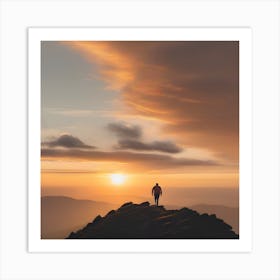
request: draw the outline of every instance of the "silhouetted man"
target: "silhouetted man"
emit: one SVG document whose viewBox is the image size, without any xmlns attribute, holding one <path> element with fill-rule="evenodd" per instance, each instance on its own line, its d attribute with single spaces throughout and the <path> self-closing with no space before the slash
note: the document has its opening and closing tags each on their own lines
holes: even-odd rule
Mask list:
<svg viewBox="0 0 280 280">
<path fill-rule="evenodd" d="M 152 195 L 154 195 L 155 203 L 158 207 L 158 201 L 161 194 L 162 196 L 162 190 L 160 186 L 159 186 L 157 182 L 156 184 L 153 188 L 152 191 Z"/>
</svg>

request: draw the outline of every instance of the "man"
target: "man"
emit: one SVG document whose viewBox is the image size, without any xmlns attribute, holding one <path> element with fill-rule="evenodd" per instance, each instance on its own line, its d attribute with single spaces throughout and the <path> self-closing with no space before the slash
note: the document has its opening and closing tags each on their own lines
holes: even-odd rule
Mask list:
<svg viewBox="0 0 280 280">
<path fill-rule="evenodd" d="M 162 196 L 162 190 L 160 186 L 159 186 L 157 182 L 156 184 L 153 188 L 152 191 L 152 195 L 154 195 L 155 203 L 158 207 L 158 201 L 161 194 Z"/>
</svg>

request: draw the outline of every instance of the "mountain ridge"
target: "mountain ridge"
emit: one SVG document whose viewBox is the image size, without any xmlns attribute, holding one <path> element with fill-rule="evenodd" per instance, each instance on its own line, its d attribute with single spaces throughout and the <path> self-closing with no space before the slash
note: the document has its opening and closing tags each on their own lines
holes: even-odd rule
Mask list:
<svg viewBox="0 0 280 280">
<path fill-rule="evenodd" d="M 209 204 L 195 204 L 190 206 L 190 208 L 200 213 L 201 214 L 206 213 L 210 215 L 212 214 L 216 214 L 216 216 L 220 218 L 232 226 L 233 230 L 238 234 L 239 234 L 239 208 L 237 207 L 232 207 L 223 205 Z"/>
<path fill-rule="evenodd" d="M 198 212 L 186 207 L 178 210 L 167 210 L 162 206 L 151 206 L 149 202 L 144 202 L 139 204 L 135 204 L 131 202 L 127 202 L 116 210 L 110 210 L 103 218 L 99 215 L 95 217 L 93 221 L 89 223 L 83 228 L 75 232 L 71 232 L 66 239 L 238 239 L 239 235 L 234 232 L 231 226 L 227 224 L 221 219 L 217 218 L 215 214 L 210 215 L 206 214 L 199 214 Z"/>
<path fill-rule="evenodd" d="M 90 200 L 86 200 L 76 199 L 71 197 L 65 196 L 41 196 L 41 239 L 62 239 L 68 236 L 70 231 L 77 230 L 88 223 L 92 218 L 92 216 L 96 216 L 100 214 L 104 214 L 112 208 L 114 204 L 103 202 Z"/>
</svg>

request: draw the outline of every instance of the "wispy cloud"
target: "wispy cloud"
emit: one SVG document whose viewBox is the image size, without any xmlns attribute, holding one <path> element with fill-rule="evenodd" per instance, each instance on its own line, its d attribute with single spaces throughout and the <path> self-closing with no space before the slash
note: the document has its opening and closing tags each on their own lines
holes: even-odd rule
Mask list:
<svg viewBox="0 0 280 280">
<path fill-rule="evenodd" d="M 188 146 L 206 149 L 237 161 L 239 153 L 239 47 L 238 41 L 202 41 L 196 42 L 192 41 L 182 42 L 140 42 L 68 42 L 67 44 L 86 56 L 88 60 L 98 65 L 101 78 L 106 82 L 107 86 L 121 92 L 124 101 L 132 115 L 140 115 L 144 117 L 158 119 L 164 121 L 163 131 L 167 134 L 180 137 L 182 143 Z"/>
<path fill-rule="evenodd" d="M 220 163 L 210 160 L 201 160 L 184 158 L 180 158 L 174 157 L 168 155 L 145 153 L 139 153 L 124 151 L 109 152 L 99 151 L 91 151 L 79 149 L 53 149 L 43 148 L 41 151 L 41 155 L 43 159 L 51 159 L 55 158 L 66 159 L 72 159 L 84 161 L 94 161 L 113 162 L 133 164 L 145 166 L 147 168 L 159 169 L 166 168 L 172 168 L 188 166 L 214 166 Z"/>
<path fill-rule="evenodd" d="M 48 173 L 55 174 L 53 173 L 60 174 L 91 174 L 96 173 L 100 174 L 100 172 L 98 171 L 84 170 L 80 170 L 64 169 L 41 169 L 41 172 L 44 173 Z"/>
<path fill-rule="evenodd" d="M 52 107 L 50 108 L 43 108 L 43 110 L 41 111 L 48 113 L 48 114 L 59 115 L 65 116 L 73 118 L 81 117 L 98 116 L 110 116 L 115 117 L 116 113 L 117 114 L 121 112 L 116 111 L 115 112 L 110 110 L 103 110 L 97 109 L 99 110 L 93 109 L 95 110 L 81 109 L 62 108 L 56 107 Z"/>
</svg>

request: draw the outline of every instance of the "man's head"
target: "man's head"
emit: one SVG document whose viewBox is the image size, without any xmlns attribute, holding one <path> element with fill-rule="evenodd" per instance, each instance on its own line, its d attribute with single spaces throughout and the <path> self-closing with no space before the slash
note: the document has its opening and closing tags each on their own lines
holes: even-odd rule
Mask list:
<svg viewBox="0 0 280 280">
<path fill-rule="evenodd" d="M 158 183 L 155 184 L 158 186 Z"/>
</svg>

